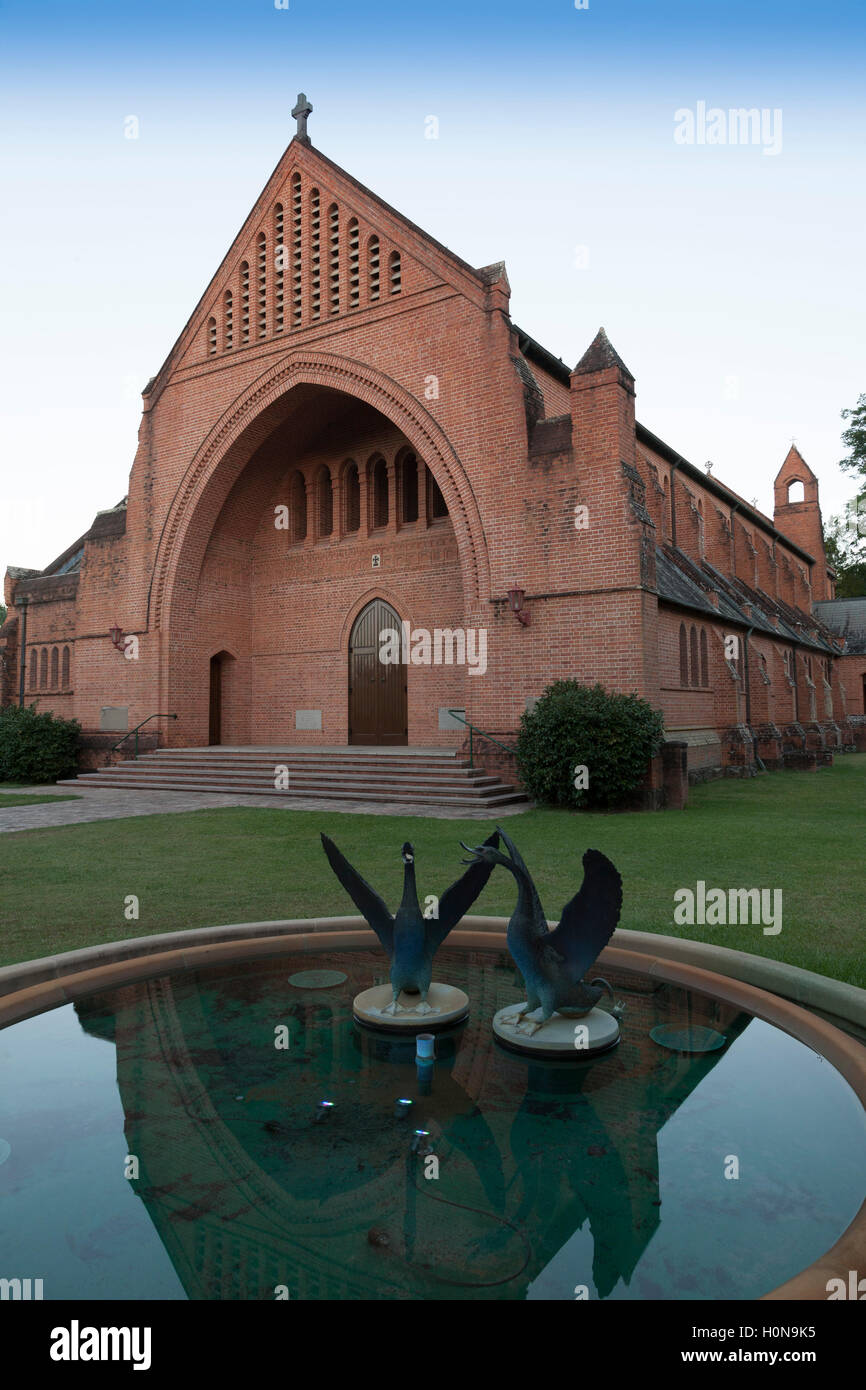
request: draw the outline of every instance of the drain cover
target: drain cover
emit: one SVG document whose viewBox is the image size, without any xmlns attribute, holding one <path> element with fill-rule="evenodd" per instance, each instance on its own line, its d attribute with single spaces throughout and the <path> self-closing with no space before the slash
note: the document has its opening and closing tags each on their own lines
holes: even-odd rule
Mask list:
<svg viewBox="0 0 866 1390">
<path fill-rule="evenodd" d="M 701 1026 L 674 1029 L 659 1025 L 650 1030 L 650 1038 L 659 1045 L 669 1050 L 684 1053 L 701 1053 L 719 1050 L 726 1042 L 726 1036 L 709 1027 Z"/>
<path fill-rule="evenodd" d="M 288 984 L 301 989 L 324 989 L 333 987 L 346 981 L 347 977 L 345 973 L 335 970 L 320 969 L 299 972 L 288 977 Z"/>
</svg>

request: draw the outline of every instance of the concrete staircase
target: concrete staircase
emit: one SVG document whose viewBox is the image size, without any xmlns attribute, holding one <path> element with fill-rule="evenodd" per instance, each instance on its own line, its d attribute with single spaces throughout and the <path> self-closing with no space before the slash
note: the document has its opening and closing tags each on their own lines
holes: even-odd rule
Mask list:
<svg viewBox="0 0 866 1390">
<path fill-rule="evenodd" d="M 524 792 L 477 768 L 470 768 L 467 761 L 449 749 L 432 749 L 352 747 L 302 749 L 295 747 L 207 747 L 183 749 L 162 749 L 69 780 L 62 785 L 188 792 L 267 796 L 283 799 L 322 799 L 364 803 L 393 803 L 481 811 L 528 803 Z M 274 785 L 278 769 L 288 769 L 288 787 Z"/>
</svg>

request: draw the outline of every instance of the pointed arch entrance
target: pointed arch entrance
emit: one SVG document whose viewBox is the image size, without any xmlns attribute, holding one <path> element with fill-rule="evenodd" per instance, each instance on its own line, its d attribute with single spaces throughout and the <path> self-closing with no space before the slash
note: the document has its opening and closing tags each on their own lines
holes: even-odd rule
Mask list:
<svg viewBox="0 0 866 1390">
<path fill-rule="evenodd" d="M 208 746 L 217 746 L 222 743 L 226 724 L 226 700 L 231 671 L 235 659 L 228 651 L 220 651 L 210 658 Z"/>
<path fill-rule="evenodd" d="M 407 695 L 407 667 L 403 664 L 385 664 L 379 660 L 381 631 L 393 629 L 401 633 L 401 621 L 395 610 L 382 599 L 374 599 L 363 608 L 353 624 L 349 640 L 348 674 L 349 678 L 349 745 L 405 745 L 408 741 Z"/>
</svg>

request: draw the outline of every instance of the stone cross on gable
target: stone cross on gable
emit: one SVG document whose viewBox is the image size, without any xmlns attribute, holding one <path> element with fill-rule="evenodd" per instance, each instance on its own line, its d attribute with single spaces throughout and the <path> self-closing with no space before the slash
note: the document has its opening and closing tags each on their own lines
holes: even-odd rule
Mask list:
<svg viewBox="0 0 866 1390">
<path fill-rule="evenodd" d="M 291 113 L 297 122 L 297 128 L 296 135 L 299 140 L 309 142 L 309 137 L 307 133 L 307 119 L 314 109 L 304 93 L 299 93 L 297 103 Z"/>
</svg>

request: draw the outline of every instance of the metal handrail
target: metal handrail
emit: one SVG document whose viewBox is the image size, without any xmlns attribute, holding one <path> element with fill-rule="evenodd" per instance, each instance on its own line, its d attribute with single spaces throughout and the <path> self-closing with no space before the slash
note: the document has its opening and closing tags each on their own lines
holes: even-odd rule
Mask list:
<svg viewBox="0 0 866 1390">
<path fill-rule="evenodd" d="M 137 760 L 139 743 L 138 740 L 138 731 L 149 721 L 154 718 L 163 718 L 178 719 L 178 714 L 167 714 L 155 713 L 148 716 L 137 725 L 132 731 L 128 731 L 118 742 L 109 749 L 110 752 L 117 751 L 126 740 L 134 734 L 135 738 L 133 760 Z"/>
<path fill-rule="evenodd" d="M 448 708 L 448 713 L 465 725 L 470 730 L 469 741 L 469 765 L 471 769 L 474 765 L 473 760 L 473 734 L 495 744 L 511 756 L 516 757 L 516 749 L 504 744 L 499 740 L 485 732 L 467 720 L 458 710 Z"/>
</svg>

